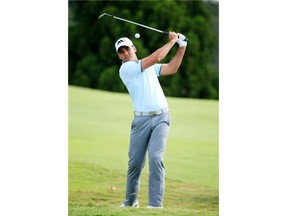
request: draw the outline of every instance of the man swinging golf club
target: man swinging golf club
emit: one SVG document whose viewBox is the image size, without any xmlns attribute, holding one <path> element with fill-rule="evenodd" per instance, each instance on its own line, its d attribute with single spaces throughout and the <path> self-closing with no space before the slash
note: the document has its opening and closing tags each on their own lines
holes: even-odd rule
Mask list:
<svg viewBox="0 0 288 216">
<path fill-rule="evenodd" d="M 120 207 L 125 207 L 130 206 L 135 207 L 139 207 L 138 198 L 137 198 L 140 186 L 140 182 L 141 172 L 145 164 L 146 152 L 148 152 L 149 164 L 149 201 L 148 208 L 163 208 L 163 201 L 165 181 L 164 154 L 170 126 L 170 114 L 165 96 L 158 80 L 158 76 L 172 75 L 176 73 L 182 61 L 187 45 L 187 41 L 181 40 L 186 36 L 173 32 L 169 32 L 169 41 L 150 55 L 140 60 L 136 56 L 137 49 L 129 38 L 121 38 L 115 42 L 115 46 L 118 57 L 123 61 L 119 71 L 120 77 L 128 90 L 133 103 L 134 111 L 134 118 L 131 127 L 129 153 L 129 158 L 127 176 L 126 195 L 126 199 Z M 159 63 L 168 53 L 176 42 L 179 46 L 176 53 L 169 63 Z"/>
</svg>

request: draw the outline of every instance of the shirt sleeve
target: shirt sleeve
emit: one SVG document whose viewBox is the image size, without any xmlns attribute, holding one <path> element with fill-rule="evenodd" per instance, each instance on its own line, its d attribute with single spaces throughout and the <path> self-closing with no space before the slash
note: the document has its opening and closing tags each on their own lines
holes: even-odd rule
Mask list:
<svg viewBox="0 0 288 216">
<path fill-rule="evenodd" d="M 122 64 L 119 71 L 120 75 L 120 78 L 124 81 L 122 82 L 126 83 L 132 80 L 140 73 L 141 73 L 141 65 L 140 61 L 138 62 L 130 61 Z"/>
<path fill-rule="evenodd" d="M 155 64 L 154 67 L 156 74 L 159 78 L 160 75 L 161 69 L 162 68 L 162 64 Z"/>
</svg>

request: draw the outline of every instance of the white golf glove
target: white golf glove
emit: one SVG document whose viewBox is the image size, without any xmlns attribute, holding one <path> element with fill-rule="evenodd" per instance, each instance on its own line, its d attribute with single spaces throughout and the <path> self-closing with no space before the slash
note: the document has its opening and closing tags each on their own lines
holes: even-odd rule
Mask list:
<svg viewBox="0 0 288 216">
<path fill-rule="evenodd" d="M 177 42 L 180 48 L 181 47 L 186 47 L 187 45 L 187 41 L 184 41 L 186 38 L 184 35 L 179 33 L 179 37 L 177 41 Z"/>
</svg>

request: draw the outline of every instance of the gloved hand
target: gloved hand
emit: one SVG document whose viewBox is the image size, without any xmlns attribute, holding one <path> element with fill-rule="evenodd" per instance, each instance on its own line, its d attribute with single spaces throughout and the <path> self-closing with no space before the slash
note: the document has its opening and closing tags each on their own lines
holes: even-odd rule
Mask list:
<svg viewBox="0 0 288 216">
<path fill-rule="evenodd" d="M 181 47 L 186 47 L 187 45 L 187 41 L 184 41 L 186 38 L 184 35 L 179 33 L 179 36 L 177 42 L 180 48 Z"/>
</svg>

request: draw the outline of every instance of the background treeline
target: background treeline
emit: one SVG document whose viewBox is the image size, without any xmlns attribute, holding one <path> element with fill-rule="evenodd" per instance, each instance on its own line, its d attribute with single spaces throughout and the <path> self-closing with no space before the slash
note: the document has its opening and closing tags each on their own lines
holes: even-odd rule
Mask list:
<svg viewBox="0 0 288 216">
<path fill-rule="evenodd" d="M 119 92 L 127 92 L 126 88 L 119 77 L 119 67 L 121 63 L 115 51 L 114 44 L 117 39 L 124 36 L 131 38 L 138 50 L 137 54 L 140 59 L 153 52 L 168 41 L 167 35 L 162 34 L 128 23 L 107 17 L 104 17 L 98 20 L 98 16 L 104 12 L 166 31 L 173 31 L 182 33 L 189 38 L 188 45 L 184 59 L 180 68 L 177 74 L 172 76 L 160 77 L 160 81 L 166 96 L 218 99 L 219 88 L 218 53 L 218 2 L 212 1 L 179 1 L 167 0 L 164 1 L 69 1 L 69 37 L 68 41 L 69 53 L 69 84 L 74 85 Z M 177 50 L 176 45 L 162 62 L 166 62 L 170 60 Z M 141 36 L 138 40 L 134 36 L 138 32 Z"/>
</svg>

